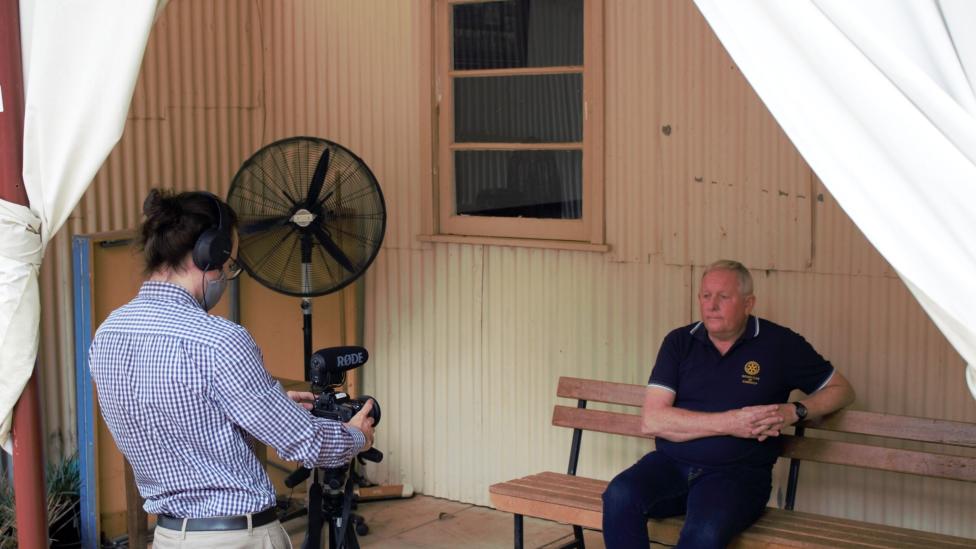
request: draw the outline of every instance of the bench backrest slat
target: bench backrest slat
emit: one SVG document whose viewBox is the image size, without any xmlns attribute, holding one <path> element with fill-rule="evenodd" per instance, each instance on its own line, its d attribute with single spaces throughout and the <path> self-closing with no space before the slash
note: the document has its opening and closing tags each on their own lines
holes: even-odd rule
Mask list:
<svg viewBox="0 0 976 549">
<path fill-rule="evenodd" d="M 843 442 L 818 438 L 783 435 L 784 443 L 784 457 L 817 462 L 850 466 L 971 482 L 976 482 L 976 458 Z M 640 431 L 640 415 L 555 405 L 552 424 L 556 426 L 652 439 Z M 976 425 L 968 425 L 969 430 L 976 430 Z"/>
<path fill-rule="evenodd" d="M 806 424 L 808 428 L 900 439 L 976 448 L 976 429 L 975 425 L 959 422 L 849 410 L 851 411 L 842 411 Z"/>
<path fill-rule="evenodd" d="M 578 378 L 560 377 L 557 389 L 557 396 L 567 398 L 597 402 L 635 406 L 642 406 L 646 390 L 644 386 L 623 383 L 607 382 L 601 382 Z"/>
<path fill-rule="evenodd" d="M 814 429 L 949 445 L 976 449 L 976 425 L 968 423 L 870 412 L 844 410 L 805 425 L 809 429 Z M 556 396 L 567 398 L 640 407 L 643 403 L 646 387 L 641 385 L 564 377 L 560 377 Z"/>
<path fill-rule="evenodd" d="M 554 408 L 552 424 L 557 426 L 630 436 L 645 438 L 654 438 L 641 433 L 640 424 L 640 416 L 632 414 L 586 409 L 557 405 Z"/>
<path fill-rule="evenodd" d="M 976 482 L 976 458 L 899 449 L 788 435 L 781 435 L 784 439 L 783 457 L 824 463 L 844 465 L 954 480 Z"/>
<path fill-rule="evenodd" d="M 813 437 L 797 437 L 783 434 L 784 442 L 783 456 L 789 458 L 972 482 L 976 482 L 976 457 L 961 456 L 837 441 Z M 808 436 L 812 430 L 823 430 L 971 448 L 976 447 L 976 424 L 854 411 L 844 411 L 808 424 Z M 561 427 L 643 438 L 654 438 L 640 432 L 641 415 L 558 405 L 553 409 L 552 424 Z M 590 401 L 641 406 L 646 390 L 644 386 L 563 377 L 559 381 L 558 396 Z"/>
</svg>

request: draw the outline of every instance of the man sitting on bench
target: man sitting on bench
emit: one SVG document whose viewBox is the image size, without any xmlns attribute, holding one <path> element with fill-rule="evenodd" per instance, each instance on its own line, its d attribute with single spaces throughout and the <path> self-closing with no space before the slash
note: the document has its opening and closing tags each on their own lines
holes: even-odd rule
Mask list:
<svg viewBox="0 0 976 549">
<path fill-rule="evenodd" d="M 664 340 L 648 383 L 642 413 L 642 431 L 656 438 L 656 449 L 614 478 L 604 493 L 603 532 L 607 549 L 648 548 L 647 518 L 660 518 L 686 514 L 677 548 L 722 548 L 759 518 L 769 500 L 772 467 L 781 450 L 777 437 L 784 426 L 828 414 L 850 404 L 856 396 L 848 381 L 801 336 L 791 330 L 750 314 L 755 302 L 751 274 L 740 262 L 721 260 L 705 268 L 698 297 L 702 321 L 672 331 Z M 785 404 L 792 389 L 799 389 L 809 395 L 801 401 Z"/>
</svg>

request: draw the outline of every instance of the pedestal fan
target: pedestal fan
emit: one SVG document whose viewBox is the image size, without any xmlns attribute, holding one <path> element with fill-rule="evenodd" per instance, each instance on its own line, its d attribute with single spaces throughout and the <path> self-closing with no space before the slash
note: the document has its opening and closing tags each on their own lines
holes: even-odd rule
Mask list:
<svg viewBox="0 0 976 549">
<path fill-rule="evenodd" d="M 243 164 L 233 179 L 227 201 L 239 217 L 239 238 L 238 261 L 253 278 L 273 291 L 302 298 L 304 367 L 305 380 L 310 382 L 310 362 L 312 357 L 311 298 L 340 290 L 363 274 L 379 252 L 386 225 L 385 203 L 380 187 L 373 173 L 360 158 L 339 144 L 316 137 L 294 137 L 272 143 L 259 150 Z M 344 513 L 329 517 L 330 547 L 358 546 L 353 529 L 348 528 L 351 484 L 344 482 L 347 488 L 331 495 L 344 498 Z M 316 493 L 319 477 L 318 470 L 314 476 L 309 502 L 309 527 L 304 548 L 320 547 L 321 522 L 316 526 L 312 515 L 319 512 L 321 488 Z M 335 479 L 335 471 L 325 471 L 323 478 Z M 356 527 L 366 530 L 361 519 Z M 323 501 L 328 504 L 328 492 Z"/>
</svg>

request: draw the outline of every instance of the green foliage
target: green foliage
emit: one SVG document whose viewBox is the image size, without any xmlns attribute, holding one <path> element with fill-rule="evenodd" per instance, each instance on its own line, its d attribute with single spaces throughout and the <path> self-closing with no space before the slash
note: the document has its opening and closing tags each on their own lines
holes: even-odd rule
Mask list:
<svg viewBox="0 0 976 549">
<path fill-rule="evenodd" d="M 49 529 L 51 525 L 58 524 L 76 510 L 76 506 L 80 493 L 80 473 L 77 455 L 73 455 L 55 464 L 48 466 L 46 473 L 47 495 L 47 514 Z M 0 476 L 0 549 L 12 549 L 17 547 L 15 507 L 13 487 L 5 474 Z"/>
<path fill-rule="evenodd" d="M 10 549 L 17 546 L 15 534 L 15 514 L 13 494 L 13 488 L 5 473 L 0 476 L 0 549 Z"/>
</svg>

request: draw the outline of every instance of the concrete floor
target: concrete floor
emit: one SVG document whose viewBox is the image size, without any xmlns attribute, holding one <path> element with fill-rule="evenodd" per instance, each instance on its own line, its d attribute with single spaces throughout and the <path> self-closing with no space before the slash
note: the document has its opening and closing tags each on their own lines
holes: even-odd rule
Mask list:
<svg viewBox="0 0 976 549">
<path fill-rule="evenodd" d="M 366 536 L 358 537 L 361 547 L 382 548 L 440 548 L 444 549 L 491 548 L 513 548 L 513 522 L 512 515 L 491 509 L 420 495 L 411 498 L 361 503 L 357 511 L 365 518 L 370 530 Z M 554 549 L 572 538 L 572 527 L 538 519 L 526 518 L 524 522 L 526 548 Z M 300 548 L 305 535 L 306 518 L 297 518 L 286 523 L 285 527 L 291 535 L 294 548 Z M 585 540 L 587 549 L 600 549 L 604 547 L 600 532 L 585 531 Z M 329 547 L 326 539 L 322 547 Z"/>
</svg>

